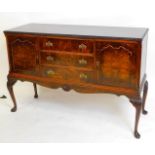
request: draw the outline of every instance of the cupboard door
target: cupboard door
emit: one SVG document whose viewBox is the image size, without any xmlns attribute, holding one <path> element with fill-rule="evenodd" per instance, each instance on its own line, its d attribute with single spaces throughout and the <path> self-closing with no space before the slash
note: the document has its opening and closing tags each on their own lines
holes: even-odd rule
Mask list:
<svg viewBox="0 0 155 155">
<path fill-rule="evenodd" d="M 98 80 L 100 84 L 107 85 L 115 86 L 128 87 L 136 87 L 137 85 L 137 62 L 135 62 L 139 60 L 137 58 L 137 54 L 138 46 L 135 44 L 132 45 L 128 44 L 126 45 L 122 43 L 104 43 L 102 47 L 97 49 L 98 68 Z"/>
<path fill-rule="evenodd" d="M 27 38 L 17 38 L 11 42 L 11 57 L 13 69 L 14 71 L 18 72 L 34 74 L 35 73 L 36 65 L 36 55 L 35 42 L 30 38 L 31 39 Z"/>
</svg>

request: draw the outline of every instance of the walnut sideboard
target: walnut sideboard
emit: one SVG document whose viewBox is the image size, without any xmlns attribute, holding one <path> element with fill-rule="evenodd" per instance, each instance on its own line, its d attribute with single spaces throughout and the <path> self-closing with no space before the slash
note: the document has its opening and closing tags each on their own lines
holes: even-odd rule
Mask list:
<svg viewBox="0 0 155 155">
<path fill-rule="evenodd" d="M 71 89 L 81 93 L 112 93 L 118 95 L 124 95 L 129 98 L 129 100 L 135 108 L 136 112 L 135 119 L 134 137 L 140 138 L 140 134 L 138 132 L 138 124 L 141 112 L 147 115 L 147 110 L 144 110 L 146 95 L 147 97 L 148 84 L 145 71 L 146 69 L 146 63 L 147 45 L 148 29 L 144 28 L 133 28 L 113 27 L 91 26 L 86 26 L 47 24 L 29 24 L 4 31 L 7 40 L 8 56 L 10 68 L 8 78 L 7 86 L 14 104 L 14 107 L 10 110 L 15 113 L 17 106 L 13 90 L 13 86 L 17 80 L 25 81 L 29 81 L 33 83 L 35 92 L 35 98 L 38 97 L 36 84 L 52 88 L 58 88 L 60 87 L 67 91 Z"/>
</svg>

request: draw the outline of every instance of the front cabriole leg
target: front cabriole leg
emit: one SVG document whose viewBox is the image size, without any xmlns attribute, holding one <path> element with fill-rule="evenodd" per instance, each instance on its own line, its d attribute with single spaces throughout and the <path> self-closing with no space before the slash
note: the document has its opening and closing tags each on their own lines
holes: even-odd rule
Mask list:
<svg viewBox="0 0 155 155">
<path fill-rule="evenodd" d="M 130 99 L 130 101 L 135 108 L 136 111 L 135 120 L 134 134 L 135 138 L 140 138 L 140 135 L 138 131 L 138 126 L 141 112 L 142 108 L 142 104 L 141 101 L 137 101 L 132 99 Z"/>
<path fill-rule="evenodd" d="M 16 79 L 8 78 L 7 85 L 8 90 L 12 99 L 14 107 L 13 105 L 13 109 L 12 107 L 11 112 L 15 112 L 17 110 L 17 106 L 15 96 L 14 95 L 13 86 L 16 82 L 17 80 Z"/>
<path fill-rule="evenodd" d="M 139 96 L 135 98 L 130 98 L 130 101 L 135 108 L 136 110 L 135 122 L 134 135 L 136 138 L 140 138 L 140 135 L 138 131 L 138 125 L 140 117 L 141 111 L 143 114 L 147 114 L 147 111 L 145 109 L 145 103 L 148 90 L 148 81 L 145 81 L 143 90 L 143 94 L 142 98 L 139 94 Z"/>
</svg>

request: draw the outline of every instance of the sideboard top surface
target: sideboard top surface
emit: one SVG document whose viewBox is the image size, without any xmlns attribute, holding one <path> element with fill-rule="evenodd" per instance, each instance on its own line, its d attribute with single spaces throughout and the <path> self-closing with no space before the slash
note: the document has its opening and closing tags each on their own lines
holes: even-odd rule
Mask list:
<svg viewBox="0 0 155 155">
<path fill-rule="evenodd" d="M 70 36 L 76 36 L 93 37 L 103 37 L 116 38 L 139 39 L 143 39 L 148 30 L 147 28 L 142 28 L 124 27 L 113 27 L 99 26 L 95 26 L 77 25 L 69 25 L 51 24 L 39 24 L 33 23 L 29 24 L 10 29 L 3 32 L 18 33 L 39 34 L 52 35 L 58 35 L 63 36 L 61 35 Z"/>
</svg>

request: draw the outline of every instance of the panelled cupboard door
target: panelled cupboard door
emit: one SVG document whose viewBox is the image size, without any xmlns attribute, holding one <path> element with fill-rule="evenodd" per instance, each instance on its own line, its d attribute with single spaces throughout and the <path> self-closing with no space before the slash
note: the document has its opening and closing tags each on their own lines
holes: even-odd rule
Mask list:
<svg viewBox="0 0 155 155">
<path fill-rule="evenodd" d="M 9 38 L 11 41 L 9 45 L 9 46 L 11 53 L 10 58 L 11 56 L 12 64 L 12 70 L 16 72 L 28 74 L 35 74 L 36 68 L 36 62 L 37 54 L 35 44 L 35 38 L 27 37 L 22 37 L 18 36 L 20 37 L 9 37 Z"/>
<path fill-rule="evenodd" d="M 133 43 L 127 42 L 128 43 L 120 42 L 112 42 L 106 41 L 102 42 L 102 41 L 96 43 L 97 52 L 98 72 L 98 80 L 99 84 L 123 87 L 132 87 L 136 88 L 138 85 L 137 86 L 138 76 L 137 77 L 138 70 L 137 72 L 138 64 L 137 55 L 140 51 L 139 52 L 139 47 L 137 42 L 131 42 Z"/>
</svg>

